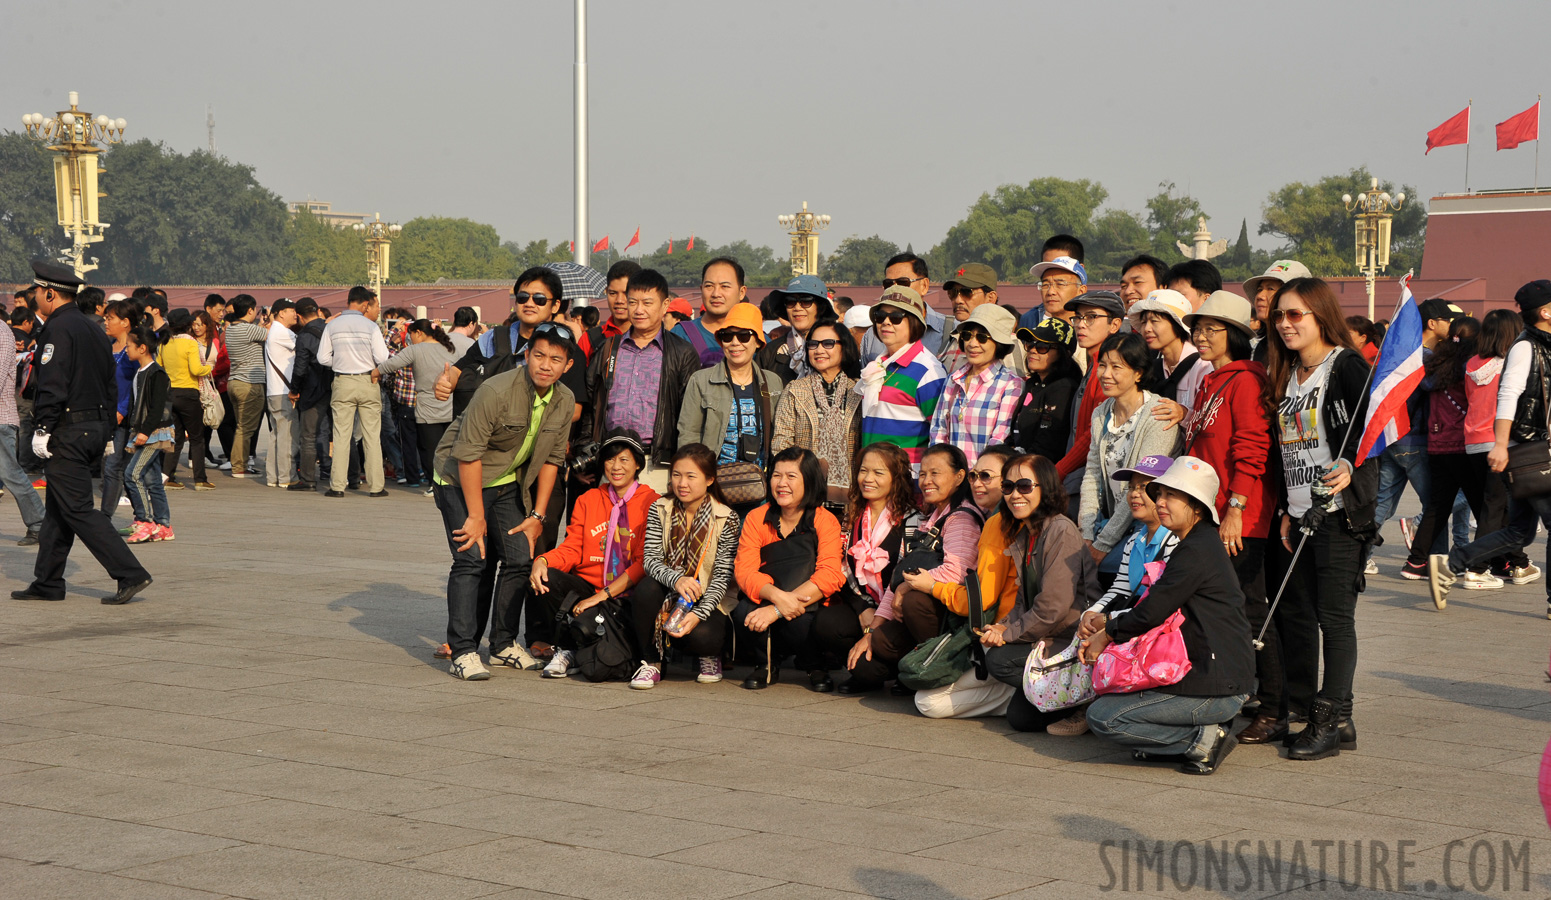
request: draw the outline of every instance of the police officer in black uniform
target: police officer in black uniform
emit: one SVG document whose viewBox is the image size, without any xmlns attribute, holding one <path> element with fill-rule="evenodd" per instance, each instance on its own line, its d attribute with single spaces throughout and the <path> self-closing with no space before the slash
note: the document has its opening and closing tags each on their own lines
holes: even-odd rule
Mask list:
<svg viewBox="0 0 1551 900">
<path fill-rule="evenodd" d="M 93 461 L 100 460 L 116 424 L 117 392 L 110 340 L 102 329 L 77 308 L 74 297 L 83 283 L 68 266 L 34 259 L 36 309 L 48 319 L 36 340 L 37 385 L 34 406 L 35 433 L 31 442 L 36 455 L 46 460 L 46 515 L 42 524 L 33 584 L 12 594 L 13 599 L 58 601 L 64 599 L 66 585 L 63 577 L 68 556 L 77 536 L 117 583 L 115 595 L 101 599 L 104 604 L 125 604 L 153 581 L 107 518 L 95 508 L 91 473 Z"/>
</svg>

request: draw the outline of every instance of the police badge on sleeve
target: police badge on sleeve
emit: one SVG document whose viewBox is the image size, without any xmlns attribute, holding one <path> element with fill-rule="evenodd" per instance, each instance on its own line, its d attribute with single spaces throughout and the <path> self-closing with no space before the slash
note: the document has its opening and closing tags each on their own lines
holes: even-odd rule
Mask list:
<svg viewBox="0 0 1551 900">
<path fill-rule="evenodd" d="M 46 364 L 50 362 L 54 354 L 54 345 L 50 343 L 45 345 L 41 358 L 40 364 Z"/>
</svg>

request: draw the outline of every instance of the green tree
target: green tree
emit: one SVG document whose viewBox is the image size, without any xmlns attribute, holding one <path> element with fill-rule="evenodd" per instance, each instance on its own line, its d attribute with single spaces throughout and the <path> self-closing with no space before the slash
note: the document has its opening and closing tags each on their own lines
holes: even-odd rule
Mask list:
<svg viewBox="0 0 1551 900">
<path fill-rule="evenodd" d="M 950 228 L 943 241 L 927 255 L 932 271 L 937 274 L 964 262 L 983 262 L 995 269 L 1002 280 L 1017 283 L 1029 282 L 1028 268 L 1038 261 L 1044 239 L 1061 232 L 1081 236 L 1087 233 L 1094 215 L 1109 194 L 1098 182 L 1047 177 L 1033 180 L 1026 185 L 1005 184 L 982 196 L 971 206 L 965 219 Z"/>
<path fill-rule="evenodd" d="M 1354 245 L 1355 237 L 1354 222 L 1341 201 L 1342 194 L 1356 195 L 1370 188 L 1371 176 L 1364 166 L 1342 175 L 1327 176 L 1311 184 L 1295 182 L 1282 186 L 1268 196 L 1258 233 L 1274 235 L 1288 242 L 1275 255 L 1302 261 L 1316 277 L 1357 276 Z M 1426 214 L 1423 204 L 1409 199 L 1394 216 L 1392 223 L 1393 237 L 1389 273 L 1401 273 L 1421 267 L 1421 253 L 1425 235 Z M 1379 189 L 1395 194 L 1398 190 L 1392 182 L 1382 182 Z M 1399 188 L 1411 198 L 1416 197 L 1415 189 L 1409 185 Z"/>
<path fill-rule="evenodd" d="M 662 273 L 672 288 L 679 289 L 693 289 L 699 287 L 702 269 L 709 260 L 719 257 L 736 259 L 745 268 L 745 283 L 752 287 L 767 287 L 783 285 L 790 279 L 790 266 L 786 260 L 778 260 L 770 247 L 756 247 L 743 240 L 720 246 L 714 246 L 703 237 L 696 236 L 694 249 L 688 249 L 687 239 L 674 239 L 672 254 L 668 253 L 669 243 L 665 241 L 653 251 L 638 258 L 639 264 L 644 268 L 655 269 Z"/>
<path fill-rule="evenodd" d="M 1111 209 L 1096 216 L 1086 231 L 1078 234 L 1085 244 L 1085 264 L 1090 282 L 1114 282 L 1120 279 L 1122 265 L 1131 258 L 1151 251 L 1151 238 L 1148 230 L 1137 215 L 1127 210 Z"/>
<path fill-rule="evenodd" d="M 367 279 L 366 248 L 362 235 L 346 227 L 333 225 L 305 210 L 289 219 L 286 231 L 288 265 L 284 279 L 293 284 L 362 284 Z"/>
<path fill-rule="evenodd" d="M 7 132 L 0 135 L 0 281 L 22 283 L 31 282 L 30 259 L 42 257 L 57 257 L 66 240 L 57 224 L 51 155 L 40 142 L 27 137 L 24 133 Z"/>
<path fill-rule="evenodd" d="M 511 266 L 510 256 L 503 252 L 494 227 L 464 218 L 418 217 L 404 224 L 402 232 L 393 245 L 390 269 L 391 280 L 396 283 L 417 282 L 433 282 L 440 278 L 456 280 L 505 279 Z"/>
<path fill-rule="evenodd" d="M 1198 202 L 1188 195 L 1176 195 L 1176 185 L 1171 182 L 1163 182 L 1159 184 L 1160 191 L 1146 202 L 1147 214 L 1147 224 L 1150 234 L 1153 255 L 1169 263 L 1184 259 L 1175 242 L 1191 244 L 1193 235 L 1198 227 L 1198 221 L 1204 214 Z"/>
<path fill-rule="evenodd" d="M 828 256 L 820 268 L 821 277 L 829 284 L 872 285 L 881 279 L 887 260 L 900 252 L 898 245 L 875 235 L 866 239 L 854 236 L 843 239 Z"/>
<path fill-rule="evenodd" d="M 145 139 L 113 147 L 104 156 L 102 218 L 112 224 L 101 247 L 101 268 L 94 279 L 104 283 L 135 284 L 263 284 L 281 281 L 289 266 L 286 250 L 287 208 L 280 198 L 257 182 L 252 167 L 235 163 L 201 150 L 185 155 Z"/>
<path fill-rule="evenodd" d="M 507 257 L 507 271 L 504 277 L 514 279 L 524 270 L 554 262 L 567 262 L 574 258 L 567 239 L 562 239 L 553 243 L 540 238 L 523 245 L 510 241 L 503 243 L 500 248 Z"/>
</svg>

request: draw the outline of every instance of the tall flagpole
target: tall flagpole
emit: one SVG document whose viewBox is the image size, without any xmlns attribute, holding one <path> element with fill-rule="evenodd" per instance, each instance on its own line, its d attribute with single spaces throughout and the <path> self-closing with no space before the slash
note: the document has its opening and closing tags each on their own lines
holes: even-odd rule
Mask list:
<svg viewBox="0 0 1551 900">
<path fill-rule="evenodd" d="M 573 261 L 583 265 L 589 264 L 591 248 L 588 217 L 588 130 L 587 57 L 586 0 L 575 0 L 575 62 L 574 66 L 575 118 L 575 231 Z"/>
<path fill-rule="evenodd" d="M 1537 105 L 1536 103 L 1537 117 L 1536 148 L 1535 155 L 1535 169 L 1534 190 L 1538 191 L 1538 153 L 1541 141 L 1540 138 L 1540 131 L 1542 115 L 1541 106 L 1541 95 L 1537 94 Z"/>
<path fill-rule="evenodd" d="M 1470 129 L 1471 109 L 1473 105 L 1473 98 L 1467 104 L 1467 142 L 1465 174 L 1465 181 L 1466 193 L 1470 193 L 1469 182 L 1470 135 Z"/>
</svg>

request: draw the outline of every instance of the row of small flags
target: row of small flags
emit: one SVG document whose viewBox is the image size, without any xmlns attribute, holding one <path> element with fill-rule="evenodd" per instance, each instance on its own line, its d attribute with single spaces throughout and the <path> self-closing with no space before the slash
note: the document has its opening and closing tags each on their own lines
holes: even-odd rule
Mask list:
<svg viewBox="0 0 1551 900">
<path fill-rule="evenodd" d="M 1496 125 L 1497 150 L 1514 149 L 1522 143 L 1538 140 L 1541 101 L 1537 98 L 1536 104 Z M 1438 147 L 1462 144 L 1468 145 L 1472 104 L 1427 133 L 1425 154 Z"/>
<path fill-rule="evenodd" d="M 596 242 L 591 249 L 595 253 L 610 249 L 610 236 L 606 235 L 603 239 Z M 632 247 L 640 243 L 640 230 L 639 225 L 629 242 L 624 247 L 621 252 L 626 252 Z M 685 247 L 685 251 L 694 250 L 695 237 L 692 232 Z M 671 236 L 668 245 L 667 254 L 671 255 L 674 251 L 674 240 Z M 575 253 L 575 244 L 574 240 L 570 242 L 570 251 Z"/>
</svg>

